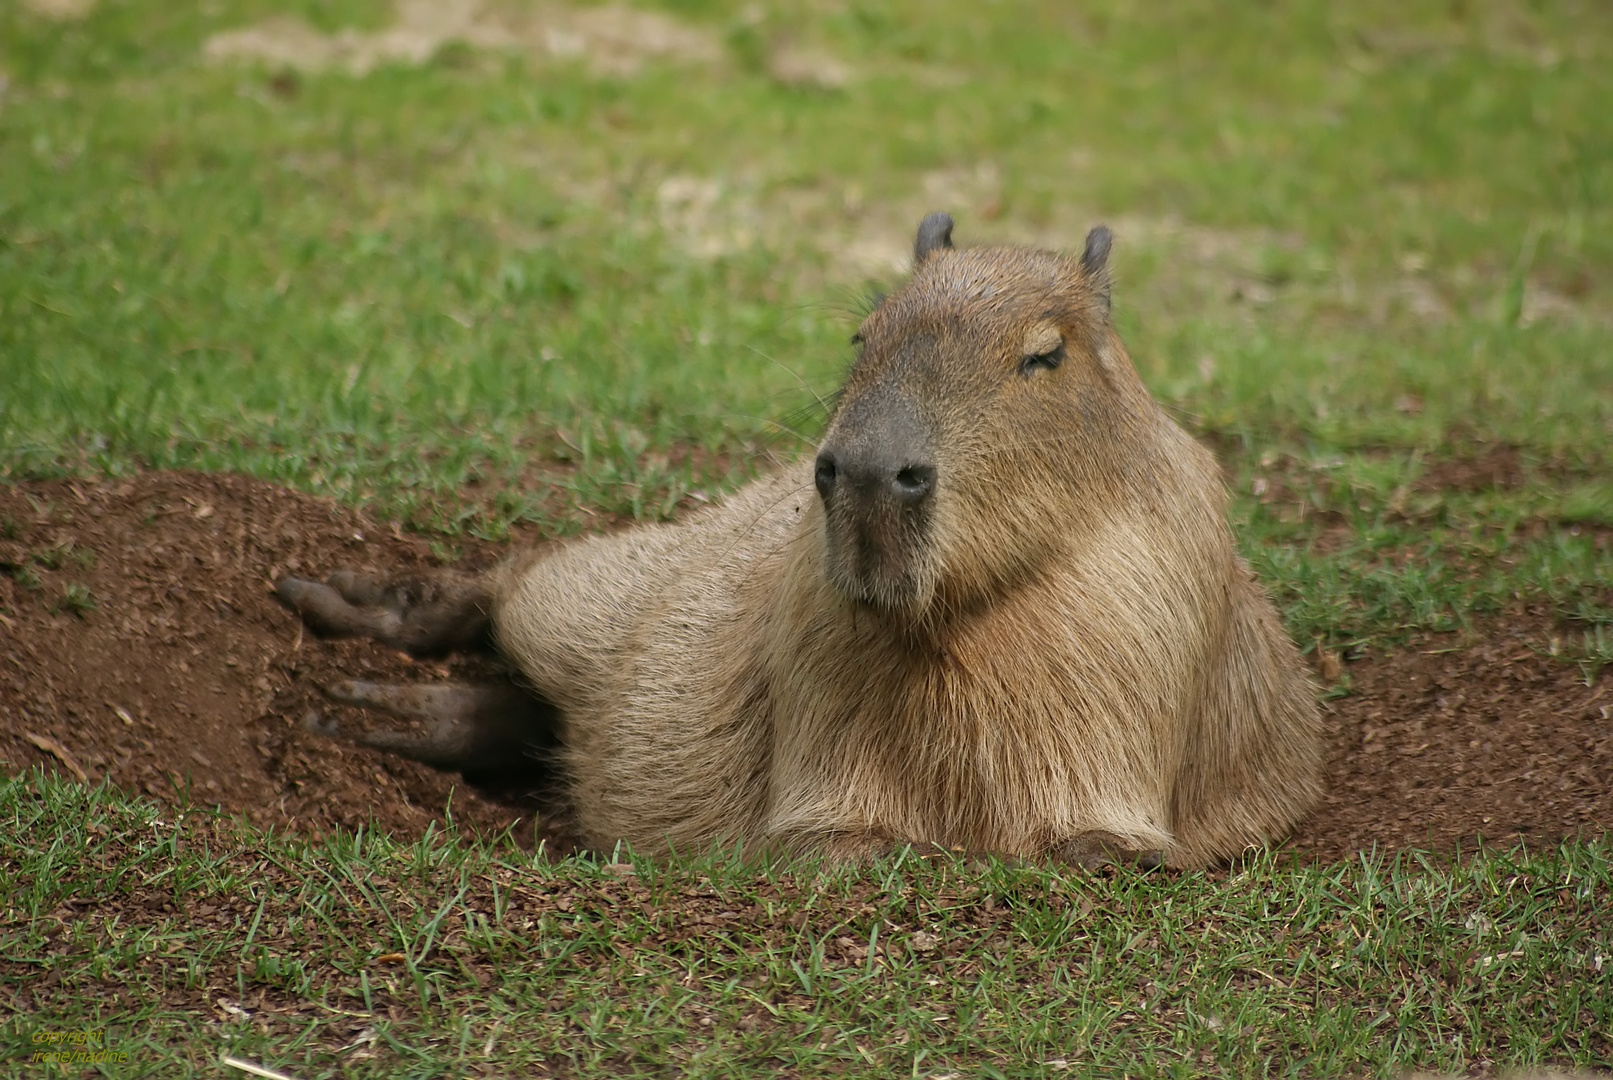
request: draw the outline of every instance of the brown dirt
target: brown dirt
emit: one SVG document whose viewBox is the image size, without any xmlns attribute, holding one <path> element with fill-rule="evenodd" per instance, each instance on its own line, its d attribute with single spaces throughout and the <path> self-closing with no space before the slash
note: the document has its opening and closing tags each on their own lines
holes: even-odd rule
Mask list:
<svg viewBox="0 0 1613 1080">
<path fill-rule="evenodd" d="M 1569 472 L 1562 462 L 1531 462 L 1515 447 L 1505 444 L 1488 444 L 1477 453 L 1431 464 L 1413 486 L 1419 492 L 1452 490 L 1468 493 L 1514 489 L 1530 482 L 1533 474 L 1559 478 Z"/>
<path fill-rule="evenodd" d="M 369 823 L 400 834 L 417 834 L 449 810 L 456 821 L 482 830 L 498 830 L 533 811 L 527 802 L 493 801 L 449 776 L 420 765 L 310 734 L 300 726 L 311 708 L 353 723 L 358 714 L 329 707 L 316 687 L 345 676 L 419 680 L 479 666 L 475 659 L 425 665 L 366 642 L 322 642 L 306 637 L 271 594 L 271 580 L 288 571 L 320 575 L 340 565 L 430 566 L 430 544 L 333 504 L 240 476 L 154 472 L 119 481 L 59 481 L 0 487 L 0 568 L 0 638 L 0 757 L 12 772 L 40 763 L 171 801 L 182 798 L 239 812 L 255 823 L 312 834 Z M 466 539 L 467 565 L 495 560 L 496 548 Z M 64 601 L 72 585 L 87 587 L 95 607 L 76 612 Z"/>
<path fill-rule="evenodd" d="M 317 685 L 347 676 L 410 681 L 476 673 L 483 660 L 421 664 L 367 642 L 326 643 L 303 637 L 297 620 L 273 600 L 269 582 L 286 571 L 318 576 L 340 566 L 409 567 L 431 564 L 430 544 L 345 508 L 257 480 L 227 475 L 151 473 L 124 479 L 34 482 L 0 486 L 0 760 L 13 773 L 39 765 L 167 799 L 222 806 L 256 823 L 311 835 L 366 823 L 407 837 L 450 812 L 458 823 L 491 832 L 516 822 L 516 837 L 557 839 L 534 798 L 472 789 L 455 776 L 308 733 L 301 724 L 310 709 L 328 710 Z M 1451 848 L 1476 842 L 1542 841 L 1613 828 L 1613 671 L 1588 687 L 1579 668 L 1543 654 L 1556 629 L 1548 612 L 1519 610 L 1463 639 L 1437 635 L 1346 665 L 1352 693 L 1328 705 L 1334 734 L 1326 803 L 1292 840 L 1294 849 L 1330 861 L 1363 849 Z M 502 549 L 467 540 L 467 565 L 492 562 Z"/>
<path fill-rule="evenodd" d="M 1346 664 L 1351 693 L 1329 704 L 1332 744 L 1325 802 L 1292 839 L 1293 847 L 1332 860 L 1363 850 L 1472 848 L 1479 838 L 1501 846 L 1613 831 L 1613 668 L 1588 687 L 1581 668 L 1546 655 L 1557 629 L 1549 612 L 1521 610 L 1467 635 L 1425 635 L 1402 649 Z"/>
</svg>

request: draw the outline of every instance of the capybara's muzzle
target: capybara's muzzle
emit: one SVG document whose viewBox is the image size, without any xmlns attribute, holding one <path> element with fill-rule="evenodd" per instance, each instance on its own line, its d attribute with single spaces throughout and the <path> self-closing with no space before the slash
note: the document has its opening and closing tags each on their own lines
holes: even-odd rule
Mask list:
<svg viewBox="0 0 1613 1080">
<path fill-rule="evenodd" d="M 906 607 L 926 591 L 921 574 L 929 513 L 937 486 L 938 470 L 929 439 L 910 407 L 885 395 L 884 400 L 864 399 L 843 412 L 820 448 L 815 462 L 814 481 L 824 507 L 827 574 L 832 584 L 848 598 L 882 608 Z"/>
</svg>

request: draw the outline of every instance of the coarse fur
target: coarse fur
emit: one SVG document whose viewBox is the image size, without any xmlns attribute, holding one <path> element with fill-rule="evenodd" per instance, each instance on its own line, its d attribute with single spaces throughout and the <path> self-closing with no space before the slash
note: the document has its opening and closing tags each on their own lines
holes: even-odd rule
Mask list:
<svg viewBox="0 0 1613 1080">
<path fill-rule="evenodd" d="M 579 540 L 511 561 L 488 577 L 422 590 L 285 581 L 280 592 L 316 629 L 369 634 L 423 652 L 460 646 L 483 630 L 540 700 L 578 831 L 592 847 L 627 841 L 641 851 L 702 848 L 716 841 L 857 859 L 904 841 L 1035 858 L 1140 857 L 1182 867 L 1205 866 L 1286 834 L 1317 799 L 1323 737 L 1313 687 L 1271 604 L 1233 547 L 1219 465 L 1150 399 L 1109 321 L 1108 230 L 1094 230 L 1080 259 L 1020 248 L 953 249 L 950 218 L 934 214 L 919 228 L 913 277 L 867 316 L 855 337 L 859 351 L 817 454 L 680 523 Z M 462 745 L 466 717 L 446 717 L 438 744 Z M 378 690 L 341 697 L 386 708 Z"/>
</svg>

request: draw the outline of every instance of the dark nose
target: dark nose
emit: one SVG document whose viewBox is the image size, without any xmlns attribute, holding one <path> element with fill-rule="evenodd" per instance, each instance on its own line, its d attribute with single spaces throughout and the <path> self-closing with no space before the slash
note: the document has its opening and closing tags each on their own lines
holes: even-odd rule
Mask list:
<svg viewBox="0 0 1613 1080">
<path fill-rule="evenodd" d="M 935 480 L 935 467 L 927 462 L 882 459 L 875 455 L 839 454 L 826 447 L 816 458 L 815 483 L 821 498 L 827 503 L 840 487 L 849 486 L 861 494 L 892 497 L 906 506 L 918 506 L 933 492 Z"/>
<path fill-rule="evenodd" d="M 891 483 L 894 494 L 903 502 L 915 505 L 928 497 L 934 486 L 934 468 L 930 465 L 913 463 L 905 465 L 896 471 Z"/>
<path fill-rule="evenodd" d="M 831 497 L 838 478 L 836 459 L 832 452 L 824 450 L 817 456 L 815 472 L 815 485 L 822 499 L 826 501 Z"/>
</svg>

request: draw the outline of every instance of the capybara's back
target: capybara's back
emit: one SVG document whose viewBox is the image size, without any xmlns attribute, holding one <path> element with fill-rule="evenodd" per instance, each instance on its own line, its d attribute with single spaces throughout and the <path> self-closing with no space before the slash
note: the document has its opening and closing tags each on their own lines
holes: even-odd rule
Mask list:
<svg viewBox="0 0 1613 1080">
<path fill-rule="evenodd" d="M 558 736 L 580 831 L 601 847 L 623 838 L 644 849 L 703 847 L 717 841 L 859 857 L 900 842 L 1076 860 L 1127 855 L 1201 866 L 1286 833 L 1317 797 L 1322 735 L 1313 689 L 1273 607 L 1233 548 L 1218 465 L 1149 398 L 1110 323 L 1107 230 L 1094 230 L 1080 259 L 1015 248 L 953 249 L 950 218 L 934 214 L 919 228 L 913 278 L 868 315 L 855 337 L 858 354 L 816 456 L 685 522 L 576 543 L 506 568 L 491 586 L 496 644 L 560 715 Z"/>
</svg>

